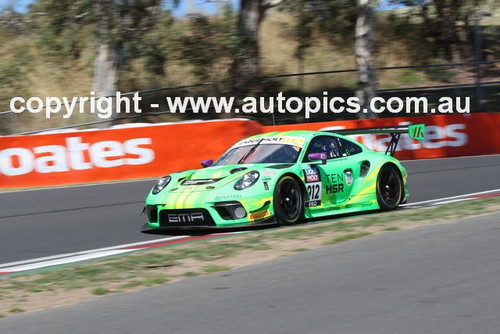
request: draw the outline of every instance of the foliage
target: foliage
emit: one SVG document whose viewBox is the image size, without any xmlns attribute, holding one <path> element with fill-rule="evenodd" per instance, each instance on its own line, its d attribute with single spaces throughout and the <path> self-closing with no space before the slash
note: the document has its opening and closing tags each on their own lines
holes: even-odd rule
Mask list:
<svg viewBox="0 0 500 334">
<path fill-rule="evenodd" d="M 235 33 L 236 18 L 231 6 L 226 6 L 225 15 L 221 18 L 211 18 L 201 15 L 191 15 L 185 24 L 185 31 L 178 39 L 178 44 L 180 51 L 180 58 L 191 66 L 193 74 L 202 81 L 215 80 L 220 80 L 227 76 L 229 69 L 229 64 L 236 55 L 239 49 L 239 40 Z"/>
<path fill-rule="evenodd" d="M 290 13 L 295 16 L 296 26 L 293 37 L 299 42 L 296 53 L 296 57 L 300 59 L 307 48 L 311 46 L 315 37 L 315 33 L 321 36 L 326 36 L 332 44 L 353 42 L 354 36 L 354 29 L 356 18 L 356 0 L 286 0 L 278 8 L 282 11 Z"/>
<path fill-rule="evenodd" d="M 109 1 L 102 0 L 98 1 L 84 0 L 73 1 L 69 0 L 41 0 L 33 5 L 28 15 L 34 19 L 38 46 L 43 55 L 56 62 L 66 58 L 78 59 L 87 44 L 81 41 L 89 41 L 88 27 L 93 32 L 92 36 L 93 44 L 104 43 L 118 47 L 121 51 L 120 58 L 120 66 L 128 66 L 132 60 L 143 57 L 145 58 L 144 66 L 147 71 L 154 73 L 163 74 L 163 67 L 166 61 L 166 50 L 161 38 L 167 34 L 168 28 L 172 23 L 172 19 L 168 11 L 162 9 L 160 0 Z"/>
<path fill-rule="evenodd" d="M 408 14 L 418 16 L 424 24 L 419 24 L 416 36 L 421 43 L 424 40 L 431 41 L 433 55 L 451 61 L 457 61 L 466 60 L 472 58 L 473 53 L 472 48 L 472 35 L 473 17 L 477 14 L 478 6 L 487 2 L 486 0 L 471 0 L 471 1 L 459 0 L 390 0 L 394 4 L 400 4 L 412 7 Z"/>
</svg>

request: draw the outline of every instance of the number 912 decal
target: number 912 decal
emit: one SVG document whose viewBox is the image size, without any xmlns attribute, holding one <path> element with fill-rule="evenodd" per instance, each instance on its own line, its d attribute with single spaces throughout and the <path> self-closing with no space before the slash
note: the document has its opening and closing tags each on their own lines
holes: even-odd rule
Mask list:
<svg viewBox="0 0 500 334">
<path fill-rule="evenodd" d="M 304 169 L 305 180 L 307 193 L 308 193 L 309 199 L 305 204 L 306 207 L 313 207 L 321 205 L 322 184 L 320 180 L 320 175 L 318 171 L 314 169 Z"/>
</svg>

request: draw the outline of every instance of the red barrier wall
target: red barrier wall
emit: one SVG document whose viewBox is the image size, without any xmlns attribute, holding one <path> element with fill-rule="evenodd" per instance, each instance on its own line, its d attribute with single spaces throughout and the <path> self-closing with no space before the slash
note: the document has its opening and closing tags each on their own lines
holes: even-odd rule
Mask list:
<svg viewBox="0 0 500 334">
<path fill-rule="evenodd" d="M 171 172 L 201 167 L 200 161 L 205 158 L 215 159 L 237 141 L 262 131 L 262 127 L 258 122 L 243 120 L 229 120 L 188 123 L 168 124 L 131 128 L 69 132 L 65 133 L 4 137 L 0 137 L 0 188 L 9 188 L 56 185 L 152 177 L 164 175 Z"/>
<path fill-rule="evenodd" d="M 400 117 L 387 119 L 366 119 L 362 120 L 295 124 L 274 126 L 265 126 L 263 131 L 284 131 L 296 129 L 310 130 L 345 129 L 402 125 L 424 123 L 427 127 L 424 141 L 411 140 L 407 134 L 401 137 L 395 157 L 402 160 L 413 159 L 420 159 L 474 155 L 491 154 L 500 153 L 500 114 L 490 113 L 476 113 L 478 114 L 457 115 L 459 114 L 422 116 L 408 118 Z M 385 151 L 390 137 L 386 135 L 361 135 L 357 136 L 350 136 L 376 151 Z"/>
<path fill-rule="evenodd" d="M 232 120 L 150 125 L 143 127 L 69 132 L 56 134 L 46 134 L 22 136 L 0 137 L 0 188 L 12 188 L 69 184 L 104 181 L 156 177 L 172 172 L 200 167 L 201 159 L 217 158 L 236 141 L 254 134 L 276 130 L 283 131 L 294 129 L 323 130 L 331 128 L 355 128 L 389 126 L 422 123 L 426 123 L 426 139 L 421 142 L 412 140 L 407 136 L 401 136 L 396 157 L 400 159 L 418 159 L 500 153 L 500 114 L 484 114 L 465 115 L 438 115 L 417 117 L 329 122 L 272 126 L 262 126 L 257 122 L 245 120 Z M 369 147 L 378 151 L 384 151 L 388 141 L 388 135 L 364 135 L 355 137 Z"/>
</svg>

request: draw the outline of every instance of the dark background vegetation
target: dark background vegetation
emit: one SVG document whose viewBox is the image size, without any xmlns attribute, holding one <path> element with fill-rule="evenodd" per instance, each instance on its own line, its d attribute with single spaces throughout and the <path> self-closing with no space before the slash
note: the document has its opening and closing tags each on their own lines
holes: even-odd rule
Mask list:
<svg viewBox="0 0 500 334">
<path fill-rule="evenodd" d="M 184 17 L 175 17 L 169 9 L 177 3 L 157 0 L 100 1 L 80 0 L 39 0 L 33 2 L 26 13 L 19 13 L 7 5 L 0 14 L 0 111 L 8 111 L 11 97 L 86 96 L 93 90 L 109 96 L 115 89 L 124 92 L 154 90 L 142 93 L 144 114 L 123 122 L 152 122 L 221 117 L 217 115 L 167 114 L 154 115 L 158 110 L 146 110 L 150 103 L 164 101 L 165 96 L 273 96 L 282 91 L 289 96 L 321 96 L 323 91 L 328 91 L 330 96 L 353 96 L 360 82 L 356 72 L 355 45 L 356 20 L 360 14 L 355 0 L 286 0 L 270 2 L 259 0 L 241 0 L 237 11 L 228 3 L 216 14 L 207 16 L 194 12 Z M 435 102 L 439 96 L 475 96 L 475 87 L 466 85 L 476 83 L 474 17 L 482 9 L 494 14 L 479 21 L 482 36 L 481 57 L 484 61 L 500 60 L 500 4 L 495 0 L 392 0 L 407 7 L 395 10 L 376 12 L 373 28 L 375 45 L 374 56 L 378 68 L 398 66 L 467 63 L 455 66 L 403 68 L 377 71 L 377 94 L 384 96 L 428 96 Z M 0 114 L 0 135 L 71 124 L 59 115 L 47 121 L 43 115 L 24 114 Z M 483 111 L 498 111 L 500 98 L 497 84 L 483 87 Z M 500 81 L 500 63 L 491 62 L 481 65 L 481 81 Z M 72 124 L 92 121 L 96 117 L 87 113 L 71 117 Z M 303 121 L 300 115 L 277 116 L 277 122 L 294 122 Z M 305 76 L 279 76 L 292 73 L 350 70 L 355 71 L 313 74 Z M 441 86 L 456 85 L 445 89 L 418 89 L 414 91 L 399 91 L 400 88 Z M 351 115 L 320 115 L 315 120 L 328 120 L 345 118 Z M 269 115 L 251 115 L 266 123 L 270 122 Z"/>
</svg>

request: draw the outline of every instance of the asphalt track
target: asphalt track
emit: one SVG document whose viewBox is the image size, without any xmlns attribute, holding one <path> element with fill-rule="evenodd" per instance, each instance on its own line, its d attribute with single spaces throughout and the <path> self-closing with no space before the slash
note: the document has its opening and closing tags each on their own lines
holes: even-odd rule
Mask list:
<svg viewBox="0 0 500 334">
<path fill-rule="evenodd" d="M 277 334 L 359 334 L 416 333 L 463 334 L 500 333 L 500 224 L 500 212 L 495 215 L 469 219 L 451 224 L 444 224 L 382 234 L 322 248 L 284 258 L 207 277 L 194 278 L 137 292 L 110 296 L 74 305 L 0 319 L 0 334 L 37 334 L 41 333 L 62 334 L 104 333 L 108 334 L 137 333 L 145 334 L 154 333 L 252 334 L 256 333 Z"/>
<path fill-rule="evenodd" d="M 0 192 L 0 263 L 5 263 L 130 243 L 157 239 L 163 237 L 138 233 L 144 222 L 144 217 L 139 216 L 147 193 L 155 182 L 151 180 L 145 181 L 105 184 L 28 191 Z M 403 162 L 409 173 L 410 199 L 408 203 L 500 188 L 500 155 L 412 161 Z"/>
</svg>

